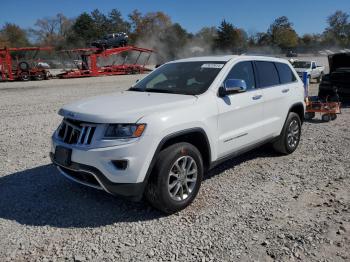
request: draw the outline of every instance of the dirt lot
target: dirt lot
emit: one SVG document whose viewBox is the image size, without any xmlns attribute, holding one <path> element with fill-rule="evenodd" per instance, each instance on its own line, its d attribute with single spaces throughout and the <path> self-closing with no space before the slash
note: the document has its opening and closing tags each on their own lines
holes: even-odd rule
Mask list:
<svg viewBox="0 0 350 262">
<path fill-rule="evenodd" d="M 20 83 L 0 83 L 0 261 L 82 261 L 87 260 L 102 261 L 262 261 L 350 261 L 350 117 L 350 111 L 347 107 L 335 122 L 324 123 L 316 121 L 304 123 L 302 139 L 298 150 L 290 156 L 279 156 L 266 146 L 223 164 L 212 171 L 205 178 L 199 196 L 192 206 L 177 215 L 165 216 L 154 210 L 145 203 L 133 203 L 98 191 L 73 184 L 60 176 L 49 160 L 50 136 L 61 120 L 56 111 L 64 104 L 80 98 L 112 92 L 130 86 L 139 76 L 109 77 Z M 316 92 L 317 87 L 313 85 L 312 92 Z"/>
</svg>

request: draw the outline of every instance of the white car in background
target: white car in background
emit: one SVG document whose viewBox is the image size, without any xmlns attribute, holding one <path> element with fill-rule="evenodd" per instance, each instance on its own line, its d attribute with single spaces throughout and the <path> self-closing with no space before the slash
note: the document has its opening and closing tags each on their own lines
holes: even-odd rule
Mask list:
<svg viewBox="0 0 350 262">
<path fill-rule="evenodd" d="M 316 79 L 318 84 L 319 83 L 320 83 L 324 74 L 324 70 L 326 69 L 322 66 L 318 66 L 315 61 L 307 61 L 295 60 L 297 61 L 293 62 L 293 66 L 301 79 L 303 79 L 303 73 L 306 72 L 310 83 L 311 78 L 312 79 Z"/>
<path fill-rule="evenodd" d="M 279 153 L 290 154 L 297 148 L 300 138 L 305 106 L 303 85 L 292 66 L 286 60 L 274 58 L 255 56 L 212 56 L 185 59 L 174 61 L 164 64 L 126 91 L 86 99 L 63 107 L 59 113 L 64 119 L 52 137 L 51 159 L 63 175 L 73 181 L 111 193 L 138 200 L 145 196 L 153 206 L 167 213 L 176 212 L 186 207 L 194 200 L 199 190 L 203 176 L 207 171 L 222 162 L 265 143 L 270 142 Z"/>
</svg>

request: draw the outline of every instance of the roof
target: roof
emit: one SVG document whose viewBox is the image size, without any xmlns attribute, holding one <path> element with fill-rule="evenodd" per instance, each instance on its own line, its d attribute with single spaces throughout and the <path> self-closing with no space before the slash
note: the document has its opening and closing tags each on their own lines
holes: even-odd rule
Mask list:
<svg viewBox="0 0 350 262">
<path fill-rule="evenodd" d="M 171 61 L 174 62 L 198 62 L 203 61 L 222 62 L 227 62 L 230 60 L 240 58 L 255 60 L 266 61 L 283 62 L 287 62 L 287 60 L 286 59 L 273 57 L 256 55 L 257 56 L 251 55 L 223 55 L 219 56 L 209 56 L 197 57 L 193 57 Z"/>
<path fill-rule="evenodd" d="M 222 56 L 209 56 L 197 57 L 193 57 L 182 59 L 180 59 L 172 62 L 192 62 L 209 61 L 226 62 L 232 59 L 232 58 L 239 57 L 236 55 L 224 55 Z"/>
</svg>

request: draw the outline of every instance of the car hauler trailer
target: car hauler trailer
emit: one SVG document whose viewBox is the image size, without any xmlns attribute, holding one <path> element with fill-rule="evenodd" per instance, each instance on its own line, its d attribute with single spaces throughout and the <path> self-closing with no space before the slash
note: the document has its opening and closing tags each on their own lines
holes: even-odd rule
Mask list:
<svg viewBox="0 0 350 262">
<path fill-rule="evenodd" d="M 85 77 L 109 75 L 114 75 L 137 74 L 146 72 L 151 70 L 145 67 L 154 51 L 154 50 L 132 46 L 121 47 L 108 49 L 94 48 L 86 48 L 67 50 L 60 51 L 63 53 L 67 54 L 69 58 L 73 60 L 76 67 L 75 69 L 66 70 L 62 73 L 55 76 L 62 78 L 70 78 Z M 102 65 L 101 60 L 108 60 L 110 63 Z M 136 56 L 130 59 L 129 55 L 136 52 Z M 124 61 L 117 63 L 117 58 L 121 59 Z M 142 54 L 145 54 L 146 58 L 141 59 Z M 79 59 L 74 61 L 74 56 Z"/>
<path fill-rule="evenodd" d="M 51 51 L 54 49 L 51 47 L 32 47 L 10 48 L 0 48 L 0 81 L 7 81 L 20 80 L 24 81 L 33 80 L 40 80 L 47 79 L 49 75 L 48 71 L 40 65 L 40 59 L 35 59 L 40 51 Z M 28 52 L 34 52 L 30 59 L 24 57 Z"/>
</svg>

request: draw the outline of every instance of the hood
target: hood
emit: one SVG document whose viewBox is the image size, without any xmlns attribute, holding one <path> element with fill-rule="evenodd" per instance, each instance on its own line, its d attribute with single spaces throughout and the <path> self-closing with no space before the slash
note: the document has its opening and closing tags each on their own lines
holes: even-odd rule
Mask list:
<svg viewBox="0 0 350 262">
<path fill-rule="evenodd" d="M 331 73 L 339 68 L 350 68 L 350 53 L 336 53 L 338 54 L 329 55 L 328 57 L 330 72 Z"/>
<path fill-rule="evenodd" d="M 197 99 L 195 96 L 146 92 L 126 91 L 89 98 L 72 103 L 63 107 L 59 112 L 61 116 L 82 121 L 97 123 L 135 123 L 141 118 L 152 113 L 162 112 L 176 108 L 192 105 Z"/>
</svg>

